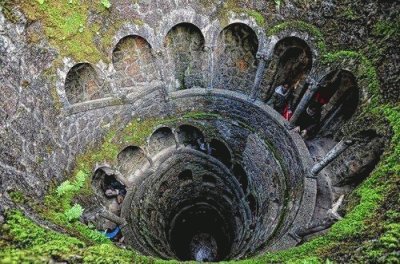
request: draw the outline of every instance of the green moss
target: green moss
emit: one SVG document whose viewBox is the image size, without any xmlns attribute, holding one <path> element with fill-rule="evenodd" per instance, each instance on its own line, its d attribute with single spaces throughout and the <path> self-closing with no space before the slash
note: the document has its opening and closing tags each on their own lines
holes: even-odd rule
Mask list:
<svg viewBox="0 0 400 264">
<path fill-rule="evenodd" d="M 356 20 L 360 18 L 357 14 L 352 8 L 348 7 L 347 8 L 343 10 L 342 15 L 344 17 L 349 20 Z"/>
<path fill-rule="evenodd" d="M 325 41 L 323 35 L 319 29 L 313 25 L 303 21 L 297 20 L 293 20 L 291 21 L 287 21 L 280 24 L 278 24 L 272 27 L 267 31 L 267 35 L 271 36 L 274 35 L 278 34 L 279 32 L 284 31 L 289 29 L 293 29 L 306 32 L 308 33 L 315 38 L 316 44 L 316 46 L 322 54 L 326 53 L 326 46 Z"/>
<path fill-rule="evenodd" d="M 395 182 L 399 180 L 400 170 L 399 160 L 400 154 L 400 106 L 385 105 L 376 107 L 371 112 L 376 112 L 387 118 L 394 132 L 390 149 L 369 177 L 355 191 L 355 195 L 359 196 L 360 202 L 344 218 L 344 219 L 334 224 L 327 235 L 317 238 L 298 247 L 287 250 L 274 253 L 268 253 L 254 260 L 262 263 L 281 262 L 292 263 L 302 263 L 311 259 L 322 262 L 326 257 L 330 255 L 330 249 L 337 245 L 353 238 L 359 237 L 363 232 L 367 232 L 369 228 L 366 222 L 377 217 L 377 209 L 390 194 L 389 190 L 396 189 L 397 184 Z M 382 235 L 380 241 L 381 247 L 393 247 L 398 241 L 398 226 L 392 224 L 398 221 L 392 219 L 387 226 L 388 231 Z M 380 258 L 383 251 L 374 251 Z"/>
<path fill-rule="evenodd" d="M 265 24 L 265 19 L 263 15 L 257 11 L 255 10 L 249 9 L 245 9 L 244 8 L 243 13 L 245 13 L 251 17 L 253 17 L 257 24 L 261 27 L 263 27 Z"/>
<path fill-rule="evenodd" d="M 61 56 L 66 57 L 66 56 L 75 58 L 78 61 L 87 61 L 95 63 L 105 56 L 99 50 L 93 42 L 93 38 L 98 30 L 100 29 L 100 25 L 96 24 L 88 24 L 89 5 L 85 2 L 71 1 L 45 1 L 42 5 L 34 1 L 18 1 L 23 10 L 30 20 L 40 20 L 43 24 L 46 36 L 48 37 L 51 44 L 59 50 Z"/>
<path fill-rule="evenodd" d="M 245 8 L 242 8 L 238 6 L 238 2 L 233 0 L 229 0 L 224 2 L 223 7 L 219 10 L 217 15 L 222 25 L 225 26 L 228 24 L 230 14 L 234 13 L 239 14 L 245 14 L 254 19 L 257 24 L 262 28 L 265 24 L 265 19 L 263 15 L 259 12 L 257 10 Z"/>
<path fill-rule="evenodd" d="M 92 195 L 93 193 L 91 186 L 91 179 L 89 175 L 92 171 L 96 163 L 107 162 L 112 165 L 116 160 L 118 153 L 125 147 L 129 145 L 141 146 L 145 144 L 147 139 L 156 127 L 162 124 L 167 125 L 172 125 L 179 121 L 187 119 L 215 119 L 220 117 L 214 114 L 199 112 L 190 112 L 177 117 L 163 118 L 155 118 L 145 120 L 137 119 L 131 122 L 124 128 L 120 130 L 112 129 L 105 137 L 103 142 L 99 148 L 92 149 L 77 157 L 75 170 L 72 177 L 63 182 L 57 187 L 50 188 L 50 192 L 46 196 L 43 204 L 37 204 L 35 207 L 36 211 L 41 214 L 44 218 L 64 228 L 71 234 L 90 244 L 97 243 L 105 243 L 109 241 L 96 231 L 79 222 L 74 222 L 70 223 L 69 212 L 73 211 L 73 204 L 75 199 L 80 196 L 85 197 Z"/>
<path fill-rule="evenodd" d="M 355 195 L 359 197 L 359 203 L 340 221 L 333 225 L 327 235 L 315 239 L 300 246 L 279 252 L 268 253 L 255 258 L 239 261 L 241 263 L 331 263 L 327 258 L 335 248 L 344 246 L 353 239 L 357 239 L 370 228 L 369 223 L 379 215 L 378 208 L 389 197 L 393 197 L 393 192 L 398 184 L 400 172 L 399 158 L 400 154 L 400 106 L 386 105 L 380 105 L 370 109 L 371 113 L 383 116 L 388 119 L 394 134 L 392 138 L 391 145 L 381 161 L 371 175 L 355 191 Z M 12 238 L 14 246 L 6 248 L 0 255 L 4 259 L 16 262 L 26 261 L 34 263 L 47 260 L 50 255 L 62 259 L 71 260 L 73 254 L 86 262 L 97 262 L 101 260 L 106 264 L 116 260 L 120 263 L 127 263 L 135 260 L 143 263 L 164 262 L 159 260 L 140 256 L 134 252 L 116 248 L 103 238 L 94 237 L 89 239 L 90 235 L 81 233 L 88 232 L 88 227 L 78 222 L 72 223 L 65 223 L 62 214 L 53 211 L 52 219 L 61 223 L 67 231 L 80 239 L 59 234 L 47 233 L 52 231 L 44 231 L 35 227 L 19 213 L 13 212 L 14 216 L 9 217 L 5 229 L 8 236 Z M 385 261 L 395 260 L 394 248 L 398 247 L 399 239 L 398 211 L 386 210 L 387 219 L 384 224 L 384 230 L 375 244 L 368 246 L 362 253 L 364 258 L 376 260 L 385 257 Z M 157 125 L 171 123 L 187 119 L 194 119 L 219 118 L 218 116 L 206 113 L 189 113 L 180 117 L 166 119 L 136 120 L 123 129 L 124 133 L 120 137 L 115 131 L 106 137 L 103 147 L 121 139 L 129 133 L 135 133 L 128 141 L 143 142 Z M 63 244 L 59 245 L 62 239 Z"/>
<path fill-rule="evenodd" d="M 400 35 L 400 22 L 398 21 L 388 21 L 382 20 L 375 23 L 373 27 L 372 34 L 378 37 L 384 37 L 385 39 L 393 36 L 394 37 L 399 37 Z"/>
<path fill-rule="evenodd" d="M 128 250 L 121 249 L 111 244 L 99 244 L 91 246 L 80 240 L 71 236 L 54 232 L 40 227 L 27 218 L 20 211 L 9 211 L 7 214 L 7 222 L 2 229 L 2 240 L 12 241 L 12 246 L 1 248 L 0 253 L 0 263 L 49 263 L 53 261 L 73 263 L 151 263 L 155 261 L 150 258 L 141 256 L 135 252 Z"/>
<path fill-rule="evenodd" d="M 9 192 L 9 195 L 11 199 L 14 203 L 20 204 L 24 204 L 26 201 L 25 195 L 20 191 L 13 191 Z"/>
</svg>

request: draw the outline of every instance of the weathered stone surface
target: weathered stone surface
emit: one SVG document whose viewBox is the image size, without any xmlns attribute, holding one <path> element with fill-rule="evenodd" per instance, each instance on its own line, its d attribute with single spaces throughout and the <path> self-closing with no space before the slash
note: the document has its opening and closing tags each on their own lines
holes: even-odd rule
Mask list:
<svg viewBox="0 0 400 264">
<path fill-rule="evenodd" d="M 347 150 L 324 171 L 325 181 L 317 181 L 310 177 L 308 169 L 312 166 L 306 146 L 295 132 L 286 130 L 284 120 L 262 102 L 277 84 L 287 81 L 298 85 L 297 102 L 306 88 L 307 77 L 323 85 L 325 77 L 339 69 L 348 71 L 356 79 L 349 85 L 338 85 L 343 88 L 324 108 L 324 115 L 328 117 L 337 110 L 345 90 L 356 83 L 359 90 L 350 96 L 356 108 L 368 105 L 373 94 L 367 81 L 370 74 L 365 63 L 350 56 L 333 63 L 323 64 L 318 36 L 313 36 L 309 29 L 295 29 L 290 26 L 270 38 L 266 32 L 278 23 L 296 20 L 309 22 L 321 31 L 328 52 L 334 53 L 340 49 L 362 51 L 376 68 L 381 83 L 379 87 L 383 102 L 399 102 L 399 44 L 398 25 L 392 21 L 398 20 L 399 1 L 364 2 L 360 1 L 283 1 L 279 8 L 271 1 L 236 1 L 234 9 L 223 1 L 204 1 L 178 0 L 136 1 L 120 0 L 112 2 L 112 9 L 102 12 L 90 10 L 85 28 L 102 24 L 94 34 L 92 48 L 104 56 L 100 61 L 86 62 L 59 56 L 68 52 L 59 49 L 54 36 L 49 36 L 48 25 L 42 21 L 27 21 L 17 5 L 14 11 L 17 21 L 10 22 L 0 13 L 0 202 L 3 208 L 12 205 L 5 194 L 14 190 L 21 190 L 33 199 L 42 198 L 49 186 L 66 179 L 76 167 L 76 156 L 96 147 L 110 131 L 119 130 L 135 118 L 170 117 L 196 111 L 219 112 L 224 119 L 204 122 L 212 134 L 204 133 L 206 144 L 214 138 L 227 143 L 232 164 L 242 176 L 229 172 L 233 193 L 243 191 L 232 199 L 218 174 L 194 176 L 199 183 L 203 181 L 212 186 L 210 195 L 219 201 L 229 223 L 245 232 L 239 240 L 248 242 L 242 244 L 236 243 L 231 257 L 241 257 L 264 250 L 291 247 L 300 241 L 289 234 L 299 225 L 305 226 L 325 213 L 332 201 L 331 192 L 336 196 L 349 192 L 368 175 L 378 161 L 388 136 L 379 133 L 360 142 Z M 177 132 L 173 129 L 173 138 L 169 132 L 151 139 L 137 157 L 134 151 L 120 157 L 119 169 L 136 180 L 136 167 L 123 161 L 130 158 L 144 169 L 152 165 L 146 154 L 154 154 L 179 142 Z M 137 245 L 142 251 L 165 257 L 172 257 L 175 252 L 160 252 L 158 248 L 169 248 L 163 241 L 157 241 L 157 237 L 163 237 L 167 221 L 154 209 L 156 202 L 147 200 L 146 223 L 158 231 L 154 236 L 146 234 L 155 247 L 148 252 L 143 243 Z M 253 101 L 248 98 L 253 85 L 258 63 L 257 52 L 272 58 L 264 77 L 260 100 Z M 339 136 L 338 130 L 347 122 L 352 122 L 353 115 L 341 116 L 322 127 L 320 136 Z M 172 203 L 161 209 L 166 214 L 180 199 L 167 192 Z M 275 231 L 278 214 L 285 212 L 284 223 Z M 283 193 L 286 189 L 291 200 L 283 209 Z M 183 188 L 180 198 L 190 196 L 193 189 Z M 274 230 L 275 239 L 263 244 Z M 147 190 L 141 190 L 140 198 L 149 196 Z M 364 130 L 369 124 L 370 120 L 355 130 Z M 265 218 L 254 222 L 254 214 Z M 315 204 L 315 196 L 325 201 Z M 247 11 L 256 7 L 260 14 Z M 158 189 L 169 189 L 158 182 Z M 247 124 L 249 129 L 242 129 L 241 123 Z M 105 41 L 103 35 L 114 34 Z M 186 88 L 194 88 L 187 91 L 174 91 Z M 355 109 L 355 117 L 362 112 Z M 197 189 L 195 194 L 200 196 L 201 190 Z M 231 213 L 231 204 L 237 205 Z M 289 49 L 297 52 L 285 54 Z M 327 151 L 324 146 L 319 154 Z M 263 15 L 265 23 L 257 15 Z M 233 212 L 241 212 L 237 218 Z M 168 172 L 174 175 L 178 170 Z"/>
</svg>

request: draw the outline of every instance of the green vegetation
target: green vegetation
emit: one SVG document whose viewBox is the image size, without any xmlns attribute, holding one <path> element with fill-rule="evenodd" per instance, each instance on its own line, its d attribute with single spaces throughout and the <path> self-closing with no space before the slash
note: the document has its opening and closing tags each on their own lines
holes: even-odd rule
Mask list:
<svg viewBox="0 0 400 264">
<path fill-rule="evenodd" d="M 374 25 L 372 33 L 376 36 L 380 37 L 384 37 L 384 40 L 391 37 L 400 37 L 400 22 L 398 21 L 386 21 L 382 20 L 384 21 L 379 21 Z"/>
<path fill-rule="evenodd" d="M 95 64 L 101 60 L 108 61 L 108 50 L 113 48 L 111 46 L 112 39 L 115 33 L 124 22 L 118 18 L 114 18 L 112 23 L 106 28 L 102 26 L 103 20 L 93 19 L 89 21 L 88 17 L 91 12 L 102 13 L 102 16 L 106 18 L 110 16 L 110 12 L 106 12 L 111 6 L 110 0 L 98 0 L 96 5 L 88 1 L 77 1 L 73 0 L 57 1 L 43 1 L 45 0 L 32 1 L 14 0 L 13 5 L 19 5 L 24 13 L 30 21 L 40 21 L 43 25 L 44 33 L 53 47 L 57 49 L 61 57 L 71 57 L 78 61 L 87 61 Z M 57 67 L 60 61 L 56 60 L 53 67 Z M 2 2 L 8 3 L 9 0 L 0 0 L 0 7 Z M 134 23 L 140 23 L 141 19 L 136 19 Z M 31 36 L 29 38 L 37 39 L 37 37 Z"/>
<path fill-rule="evenodd" d="M 80 205 L 75 202 L 79 197 L 83 198 L 92 196 L 91 180 L 89 176 L 96 163 L 102 163 L 107 162 L 111 164 L 116 161 L 118 153 L 126 146 L 132 145 L 139 146 L 144 145 L 147 139 L 156 127 L 162 124 L 166 125 L 174 123 L 181 120 L 190 119 L 215 119 L 219 117 L 218 115 L 200 112 L 190 112 L 178 117 L 151 119 L 144 120 L 138 119 L 131 122 L 124 128 L 118 131 L 112 130 L 106 135 L 103 142 L 99 148 L 89 150 L 85 153 L 77 157 L 76 164 L 76 169 L 71 178 L 63 182 L 57 187 L 51 188 L 48 194 L 45 198 L 44 204 L 35 204 L 34 208 L 43 218 L 63 228 L 69 233 L 90 244 L 103 243 L 109 243 L 105 236 L 78 221 L 73 221 L 80 217 L 84 209 Z"/>
<path fill-rule="evenodd" d="M 400 107 L 387 105 L 374 107 L 371 112 L 377 115 L 385 116 L 391 124 L 394 134 L 390 147 L 377 167 L 368 179 L 361 184 L 355 191 L 353 195 L 359 197 L 359 203 L 340 221 L 333 225 L 328 234 L 313 240 L 295 248 L 279 252 L 265 254 L 261 256 L 247 260 L 240 261 L 239 263 L 324 263 L 331 263 L 328 258 L 338 245 L 346 245 L 346 241 L 357 240 L 372 229 L 370 221 L 375 225 L 382 225 L 382 233 L 373 233 L 379 238 L 371 245 L 367 244 L 359 254 L 366 260 L 376 260 L 386 254 L 385 260 L 395 259 L 391 250 L 399 244 L 399 225 L 397 220 L 399 216 L 397 211 L 386 210 L 387 219 L 381 223 L 373 220 L 381 215 L 379 211 L 381 205 L 390 197 L 399 181 L 400 169 L 399 161 L 400 153 Z M 103 235 L 78 222 L 69 223 L 67 218 L 56 211 L 47 211 L 47 217 L 64 228 L 67 232 L 76 238 L 50 232 L 46 233 L 23 217 L 21 213 L 13 211 L 8 219 L 6 227 L 7 233 L 13 245 L 6 248 L 0 255 L 3 259 L 20 261 L 24 260 L 41 261 L 51 255 L 61 259 L 70 260 L 71 255 L 78 256 L 85 262 L 93 263 L 104 257 L 104 263 L 110 263 L 117 259 L 122 263 L 127 263 L 133 259 L 142 261 L 142 263 L 163 262 L 155 259 L 140 256 L 132 251 L 115 248 Z M 66 207 L 74 199 L 68 194 L 81 195 L 87 183 L 82 184 L 83 180 L 87 180 L 86 174 L 82 168 L 88 168 L 96 161 L 113 157 L 117 154 L 120 146 L 128 144 L 142 145 L 157 125 L 173 123 L 183 119 L 214 119 L 220 116 L 212 114 L 192 112 L 175 118 L 142 120 L 138 119 L 130 123 L 121 132 L 113 131 L 105 137 L 104 142 L 99 151 L 95 151 L 86 154 L 86 158 L 80 160 L 78 164 L 80 168 L 73 178 L 63 183 L 51 194 L 46 198 L 45 208 Z M 59 199 L 53 200 L 60 196 L 65 198 L 69 196 L 69 201 L 60 203 Z M 27 241 L 28 245 L 19 245 L 21 240 Z M 62 247 L 56 246 L 61 240 L 65 241 Z M 23 233 L 24 240 L 14 235 Z M 107 250 L 107 255 L 103 256 L 102 250 Z M 9 230 L 16 230 L 11 234 Z M 106 153 L 107 149 L 112 151 Z"/>
<path fill-rule="evenodd" d="M 54 261 L 60 262 L 77 263 L 150 263 L 155 262 L 150 258 L 141 256 L 132 251 L 121 249 L 111 244 L 102 244 L 90 245 L 74 237 L 45 229 L 37 225 L 27 218 L 20 211 L 9 211 L 7 214 L 7 223 L 2 227 L 2 231 L 0 237 L 0 242 L 5 242 L 0 250 L 0 263 L 50 263 Z M 12 241 L 11 246 L 7 243 Z"/>
<path fill-rule="evenodd" d="M 13 192 L 9 192 L 9 195 L 12 201 L 17 204 L 22 204 L 26 202 L 26 200 L 24 194 L 20 191 L 11 191 Z"/>
<path fill-rule="evenodd" d="M 83 186 L 86 180 L 87 176 L 87 174 L 86 173 L 82 171 L 78 171 L 78 173 L 76 174 L 74 182 L 72 183 L 68 180 L 67 180 L 57 187 L 56 191 L 59 197 L 60 196 L 72 195 L 79 191 Z"/>
<path fill-rule="evenodd" d="M 289 21 L 275 26 L 268 31 L 268 35 L 273 35 L 290 28 L 307 32 L 315 38 L 323 64 L 341 63 L 349 59 L 356 65 L 356 69 L 353 73 L 356 77 L 360 87 L 367 87 L 368 94 L 371 99 L 367 107 L 364 106 L 362 116 L 368 116 L 376 120 L 386 118 L 389 122 L 394 134 L 390 149 L 386 151 L 381 161 L 367 180 L 362 183 L 352 194 L 354 200 L 360 201 L 350 209 L 344 219 L 333 225 L 328 234 L 313 240 L 298 247 L 276 253 L 269 253 L 257 259 L 263 262 L 320 263 L 336 253 L 339 247 L 342 252 L 347 250 L 351 256 L 354 249 L 360 247 L 359 242 L 348 242 L 352 241 L 364 241 L 356 257 L 355 262 L 389 262 L 395 259 L 393 248 L 399 244 L 399 227 L 393 217 L 389 217 L 382 223 L 380 217 L 387 212 L 380 214 L 379 209 L 392 195 L 398 184 L 400 172 L 399 160 L 400 154 L 400 106 L 388 104 L 384 105 L 380 104 L 381 97 L 379 90 L 380 85 L 376 70 L 370 59 L 357 51 L 348 51 L 328 52 L 325 43 L 322 33 L 315 27 L 307 23 L 299 21 Z M 395 25 L 384 22 L 378 22 L 374 27 L 374 34 L 384 36 L 396 36 Z"/>
<path fill-rule="evenodd" d="M 81 217 L 84 210 L 81 205 L 77 204 L 73 204 L 75 205 L 71 207 L 71 208 L 65 211 L 64 214 L 66 218 L 69 222 L 71 222 L 75 220 L 77 220 Z"/>
<path fill-rule="evenodd" d="M 303 263 L 321 263 L 334 252 L 334 248 L 340 243 L 346 244 L 346 241 L 362 238 L 362 234 L 368 232 L 371 227 L 370 221 L 380 216 L 378 210 L 385 200 L 389 199 L 399 182 L 400 168 L 399 162 L 400 152 L 400 107 L 393 107 L 391 104 L 374 108 L 373 112 L 385 116 L 392 126 L 394 133 L 391 144 L 390 150 L 385 153 L 384 157 L 370 176 L 355 191 L 354 195 L 358 197 L 360 202 L 340 221 L 334 224 L 327 235 L 315 239 L 298 247 L 283 251 L 274 253 L 268 253 L 261 257 L 254 259 L 262 263 L 272 262 Z M 394 218 L 398 219 L 399 213 L 389 213 L 391 216 L 384 225 L 386 231 L 380 235 L 375 247 L 378 248 L 384 248 L 388 251 L 396 245 L 398 245 L 400 235 L 398 221 L 393 221 Z M 365 254 L 369 254 L 367 247 L 360 255 Z M 378 254 L 379 258 L 383 255 Z"/>
<path fill-rule="evenodd" d="M 274 26 L 267 31 L 267 35 L 270 36 L 275 35 L 282 31 L 289 30 L 287 29 L 292 29 L 306 32 L 315 38 L 316 47 L 318 48 L 321 53 L 326 53 L 326 46 L 325 41 L 323 35 L 319 29 L 313 25 L 303 21 L 295 20 L 291 20 L 293 21 L 289 21 L 278 24 Z"/>
<path fill-rule="evenodd" d="M 262 27 L 265 25 L 265 19 L 263 15 L 257 11 L 255 10 L 249 9 L 245 9 L 244 8 L 243 13 L 245 13 L 254 19 L 259 26 Z"/>
<path fill-rule="evenodd" d="M 111 4 L 109 0 L 101 0 L 101 4 L 107 9 L 109 9 L 111 6 Z"/>
<path fill-rule="evenodd" d="M 271 36 L 288 29 L 294 29 L 307 32 L 314 37 L 317 48 L 322 56 L 322 61 L 327 64 L 353 59 L 357 61 L 358 70 L 354 73 L 361 85 L 367 87 L 373 99 L 368 108 L 364 110 L 367 114 L 386 118 L 394 131 L 390 147 L 384 154 L 382 159 L 369 178 L 360 185 L 353 194 L 359 201 L 344 218 L 333 226 L 327 235 L 320 237 L 295 248 L 275 253 L 268 253 L 259 257 L 241 261 L 243 263 L 324 263 L 332 263 L 327 259 L 338 247 L 351 249 L 351 243 L 361 244 L 361 251 L 353 253 L 361 258 L 359 262 L 381 262 L 396 263 L 397 259 L 393 251 L 399 247 L 400 233 L 399 210 L 382 210 L 383 205 L 396 194 L 395 190 L 399 183 L 400 167 L 400 107 L 396 105 L 379 105 L 379 83 L 376 70 L 370 59 L 356 51 L 348 51 L 328 52 L 323 34 L 317 27 L 302 21 L 295 20 L 284 22 L 268 29 L 267 34 Z M 189 113 L 179 118 L 138 120 L 133 121 L 122 131 L 112 130 L 98 149 L 88 151 L 77 158 L 77 164 L 74 176 L 57 187 L 50 190 L 43 204 L 34 204 L 34 209 L 44 218 L 63 228 L 69 235 L 53 232 L 38 226 L 18 211 L 8 211 L 7 222 L 2 228 L 0 240 L 0 263 L 44 263 L 52 260 L 72 262 L 103 263 L 127 263 L 138 262 L 143 263 L 162 262 L 151 258 L 141 256 L 134 252 L 115 247 L 102 234 L 75 220 L 79 218 L 83 211 L 82 207 L 74 202 L 78 196 L 91 196 L 90 179 L 89 174 L 95 163 L 107 161 L 113 162 L 123 146 L 143 144 L 156 125 L 172 123 L 184 118 L 191 119 L 217 118 L 219 116 L 205 113 Z M 89 23 L 88 15 L 92 7 L 85 1 L 47 1 L 43 0 L 31 1 L 16 0 L 30 21 L 40 20 L 51 45 L 58 49 L 61 57 L 72 57 L 78 61 L 96 62 L 108 59 L 103 50 L 111 49 L 112 33 L 125 22 L 118 20 L 100 36 L 101 46 L 97 46 L 94 41 L 101 29 L 100 22 Z M 260 27 L 265 25 L 265 17 L 256 10 L 239 8 L 236 1 L 228 0 L 219 12 L 222 24 L 226 23 L 229 12 L 246 14 L 254 19 Z M 399 22 L 379 21 L 373 27 L 372 34 L 385 40 L 392 37 L 400 37 Z M 15 18 L 12 12 L 11 0 L 0 0 L 0 10 L 12 23 Z M 9 192 L 12 201 L 19 204 L 25 203 L 28 199 L 19 191 Z M 342 14 L 349 19 L 357 19 L 354 10 L 349 9 Z M 111 8 L 111 3 L 107 0 L 98 1 L 103 10 Z M 50 91 L 59 108 L 61 108 L 55 88 Z M 274 0 L 278 10 L 282 1 Z M 370 44 L 369 48 L 377 50 L 378 46 Z M 144 22 L 138 19 L 134 22 L 139 25 Z M 385 51 L 380 48 L 377 56 Z"/>
<path fill-rule="evenodd" d="M 357 20 L 359 17 L 355 11 L 349 7 L 345 9 L 342 13 L 342 14 L 346 19 L 351 20 Z"/>
<path fill-rule="evenodd" d="M 103 143 L 99 149 L 92 150 L 77 158 L 77 170 L 73 177 L 63 182 L 57 187 L 52 189 L 45 198 L 44 204 L 33 204 L 34 209 L 45 219 L 59 226 L 73 237 L 45 230 L 26 218 L 18 211 L 10 211 L 7 217 L 7 224 L 5 228 L 8 234 L 0 239 L 0 246 L 4 240 L 9 241 L 12 246 L 8 246 L 0 255 L 0 259 L 4 259 L 4 263 L 28 262 L 37 263 L 45 262 L 52 257 L 62 260 L 73 262 L 76 257 L 86 263 L 130 263 L 134 260 L 142 263 L 165 262 L 142 256 L 132 251 L 117 248 L 102 234 L 78 221 L 84 210 L 79 204 L 72 205 L 73 201 L 80 196 L 87 196 L 91 194 L 90 180 L 88 174 L 96 162 L 108 161 L 112 162 L 124 145 L 142 145 L 157 126 L 163 124 L 167 125 L 187 119 L 217 119 L 218 115 L 200 112 L 190 112 L 178 117 L 142 120 L 138 119 L 130 123 L 120 131 L 111 131 L 105 138 Z M 17 202 L 25 199 L 21 192 L 13 192 L 12 196 Z M 21 240 L 33 241 L 23 246 L 19 244 Z M 59 246 L 62 241 L 63 245 Z"/>
<path fill-rule="evenodd" d="M 346 59 L 353 59 L 357 61 L 358 68 L 358 72 L 353 72 L 359 82 L 363 82 L 368 89 L 368 92 L 373 95 L 377 95 L 374 97 L 377 98 L 379 94 L 379 89 L 380 85 L 376 71 L 375 67 L 372 64 L 365 56 L 357 52 L 353 51 L 340 51 L 335 53 L 328 53 L 323 55 L 322 59 L 324 63 L 328 63 L 339 62 L 343 61 Z"/>
<path fill-rule="evenodd" d="M 258 26 L 263 27 L 265 24 L 265 19 L 263 15 L 259 12 L 257 10 L 245 8 L 242 8 L 238 6 L 238 2 L 234 0 L 229 0 L 224 2 L 223 6 L 218 12 L 218 16 L 220 20 L 223 25 L 227 25 L 229 21 L 229 15 L 232 13 L 241 14 L 245 14 L 253 18 L 258 25 Z"/>
<path fill-rule="evenodd" d="M 94 24 L 90 25 L 90 30 L 85 30 L 88 20 L 89 5 L 84 2 L 76 1 L 71 2 L 65 1 L 47 1 L 39 0 L 42 2 L 30 1 L 20 1 L 20 5 L 30 21 L 40 20 L 43 24 L 44 28 L 44 32 L 52 45 L 58 49 L 62 56 L 67 56 L 72 57 L 79 61 L 97 62 L 103 56 L 93 42 L 93 39 L 96 33 L 100 28 L 100 24 Z"/>
</svg>

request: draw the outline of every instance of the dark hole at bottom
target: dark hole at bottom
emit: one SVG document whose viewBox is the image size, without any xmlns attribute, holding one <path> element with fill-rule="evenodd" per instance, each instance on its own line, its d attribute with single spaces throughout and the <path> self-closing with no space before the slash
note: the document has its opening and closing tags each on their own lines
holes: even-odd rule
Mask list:
<svg viewBox="0 0 400 264">
<path fill-rule="evenodd" d="M 170 241 L 172 249 L 180 260 L 192 260 L 208 262 L 223 260 L 228 255 L 232 245 L 232 227 L 228 225 L 216 210 L 205 205 L 199 205 L 190 208 L 180 213 L 172 227 L 170 234 Z"/>
</svg>

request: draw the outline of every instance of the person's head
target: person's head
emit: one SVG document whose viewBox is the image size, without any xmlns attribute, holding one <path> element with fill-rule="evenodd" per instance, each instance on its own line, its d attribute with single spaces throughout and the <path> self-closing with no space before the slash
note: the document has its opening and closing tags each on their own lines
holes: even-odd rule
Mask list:
<svg viewBox="0 0 400 264">
<path fill-rule="evenodd" d="M 281 86 L 283 87 L 285 91 L 289 89 L 289 87 L 288 83 L 285 83 Z"/>
</svg>

